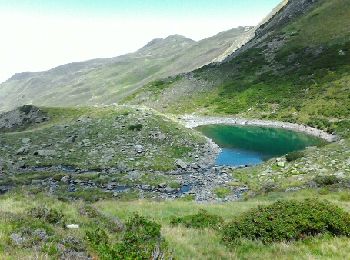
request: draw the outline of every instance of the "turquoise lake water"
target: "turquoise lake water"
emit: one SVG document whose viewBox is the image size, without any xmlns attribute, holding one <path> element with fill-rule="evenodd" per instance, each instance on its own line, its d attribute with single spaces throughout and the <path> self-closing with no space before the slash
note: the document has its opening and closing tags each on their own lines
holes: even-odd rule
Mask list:
<svg viewBox="0 0 350 260">
<path fill-rule="evenodd" d="M 255 165 L 272 158 L 282 156 L 290 152 L 302 150 L 309 146 L 316 146 L 326 143 L 322 139 L 301 133 L 283 129 L 248 126 L 209 125 L 197 127 L 197 130 L 201 131 L 203 134 L 212 139 L 215 143 L 219 145 L 222 150 L 217 159 L 216 164 L 219 165 L 237 166 L 248 165 Z"/>
</svg>

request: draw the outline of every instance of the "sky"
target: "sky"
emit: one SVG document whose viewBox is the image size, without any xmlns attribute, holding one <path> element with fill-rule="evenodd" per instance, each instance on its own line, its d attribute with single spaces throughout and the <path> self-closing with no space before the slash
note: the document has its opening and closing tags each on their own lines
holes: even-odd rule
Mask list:
<svg viewBox="0 0 350 260">
<path fill-rule="evenodd" d="M 4 81 L 17 72 L 34 71 L 44 71 L 56 66 L 72 62 L 98 58 L 113 57 L 135 51 L 143 46 L 154 38 L 162 38 L 174 34 L 179 34 L 195 40 L 206 38 L 235 27 L 257 25 L 281 0 L 0 0 L 0 82 Z"/>
</svg>

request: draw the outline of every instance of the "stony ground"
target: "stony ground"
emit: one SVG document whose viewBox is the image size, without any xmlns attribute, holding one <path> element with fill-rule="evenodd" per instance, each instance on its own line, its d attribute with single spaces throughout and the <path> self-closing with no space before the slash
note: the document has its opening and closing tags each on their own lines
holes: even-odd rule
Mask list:
<svg viewBox="0 0 350 260">
<path fill-rule="evenodd" d="M 0 151 L 1 165 L 0 192 L 5 192 L 19 185 L 28 185 L 33 188 L 41 188 L 64 197 L 95 200 L 100 197 L 163 198 L 171 198 L 186 197 L 200 201 L 204 201 L 216 199 L 221 200 L 223 196 L 217 196 L 215 190 L 229 182 L 231 177 L 224 168 L 212 168 L 218 149 L 215 145 L 199 133 L 188 129 L 151 110 L 128 107 L 88 108 L 72 109 L 44 108 L 40 110 L 35 107 L 28 106 L 3 115 L 17 123 L 15 128 L 12 124 L 4 123 L 0 139 L 1 146 Z M 240 187 L 237 192 L 228 197 L 236 200 L 246 187 Z M 45 120 L 37 120 L 38 110 L 40 115 L 45 114 Z M 1 122 L 9 122 L 4 118 Z"/>
<path fill-rule="evenodd" d="M 337 183 L 343 186 L 348 186 L 348 176 L 350 172 L 349 140 L 342 140 L 323 147 L 313 147 L 306 150 L 302 155 L 290 162 L 284 157 L 271 160 L 259 166 L 247 168 L 214 167 L 214 160 L 219 148 L 214 144 L 197 132 L 186 128 L 170 119 L 149 109 L 140 109 L 133 107 L 113 107 L 94 109 L 38 109 L 34 107 L 28 107 L 10 113 L 13 124 L 2 118 L 2 127 L 0 155 L 0 193 L 4 193 L 19 185 L 25 185 L 35 189 L 43 189 L 64 198 L 75 199 L 80 198 L 93 201 L 103 198 L 115 197 L 125 199 L 136 198 L 167 199 L 184 198 L 199 201 L 233 201 L 265 191 L 292 191 L 312 187 L 323 186 L 325 182 Z"/>
<path fill-rule="evenodd" d="M 326 187 L 334 185 L 338 187 L 350 188 L 350 139 L 344 139 L 337 142 L 321 147 L 311 147 L 307 149 L 291 161 L 287 161 L 285 157 L 273 159 L 261 165 L 250 168 L 231 171 L 231 174 L 236 177 L 239 181 L 248 185 L 253 193 L 276 191 L 295 191 L 300 189 Z"/>
</svg>

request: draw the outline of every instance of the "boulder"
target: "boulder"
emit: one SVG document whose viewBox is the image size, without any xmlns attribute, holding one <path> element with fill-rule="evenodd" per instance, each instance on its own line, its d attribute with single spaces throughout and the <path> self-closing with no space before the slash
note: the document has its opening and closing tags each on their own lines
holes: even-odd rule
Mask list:
<svg viewBox="0 0 350 260">
<path fill-rule="evenodd" d="M 183 161 L 181 159 L 177 159 L 175 162 L 175 164 L 178 168 L 185 169 L 187 168 L 187 164 Z"/>
<path fill-rule="evenodd" d="M 31 139 L 29 138 L 22 138 L 21 142 L 24 144 L 29 144 L 31 141 Z"/>
<path fill-rule="evenodd" d="M 10 236 L 11 242 L 16 245 L 18 246 L 22 245 L 25 241 L 25 238 L 20 235 L 21 234 L 16 233 L 12 233 Z"/>
<path fill-rule="evenodd" d="M 144 147 L 141 145 L 135 145 L 134 148 L 137 153 L 139 153 L 139 154 L 144 152 Z"/>
<path fill-rule="evenodd" d="M 281 161 L 277 163 L 277 166 L 282 168 L 285 167 L 285 162 L 283 162 Z"/>
<path fill-rule="evenodd" d="M 16 155 L 24 155 L 28 154 L 29 150 L 28 147 L 23 147 L 19 148 L 16 152 Z"/>
<path fill-rule="evenodd" d="M 168 186 L 167 186 L 164 191 L 167 193 L 173 193 L 177 191 L 177 190 Z"/>
</svg>

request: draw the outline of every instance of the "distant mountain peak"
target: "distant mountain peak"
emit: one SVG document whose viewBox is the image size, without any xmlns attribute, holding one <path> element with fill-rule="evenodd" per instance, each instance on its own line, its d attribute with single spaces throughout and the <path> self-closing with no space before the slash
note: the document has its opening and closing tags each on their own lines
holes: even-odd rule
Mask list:
<svg viewBox="0 0 350 260">
<path fill-rule="evenodd" d="M 194 43 L 195 41 L 182 35 L 174 34 L 175 35 L 170 35 L 163 40 L 166 41 L 185 41 L 192 42 Z"/>
<path fill-rule="evenodd" d="M 196 43 L 196 41 L 181 35 L 176 34 L 174 35 L 170 35 L 165 38 L 156 38 L 152 40 L 143 47 L 137 51 L 140 53 L 149 52 L 153 52 L 161 49 L 168 48 L 180 48 L 187 47 L 191 46 Z"/>
</svg>

